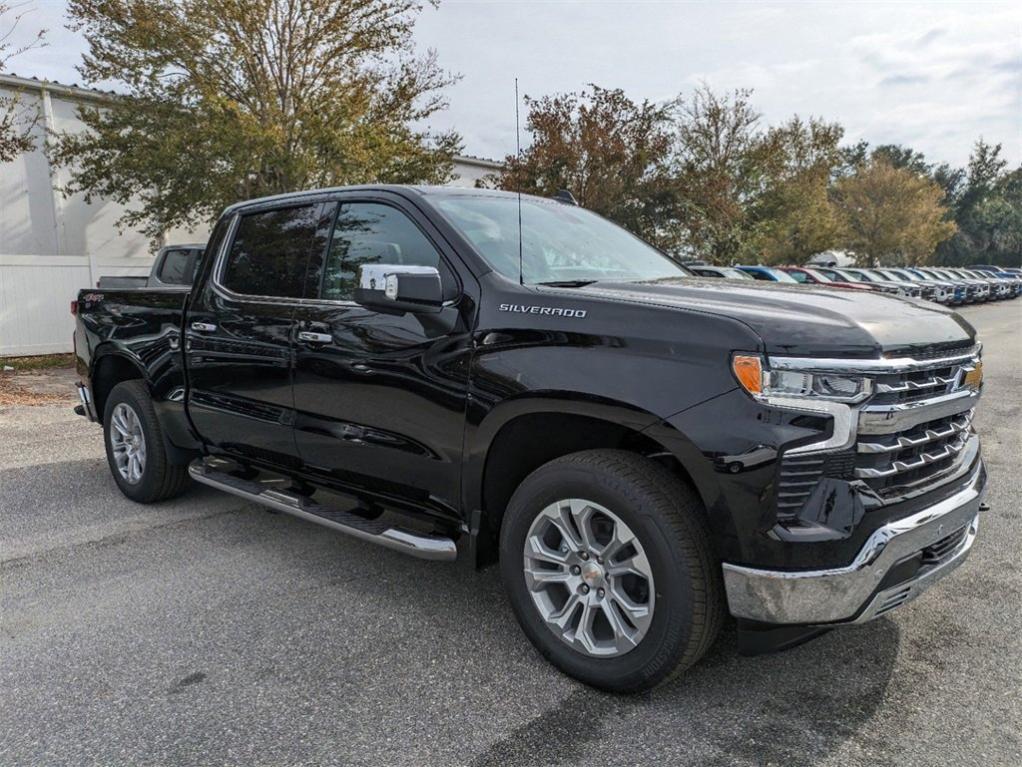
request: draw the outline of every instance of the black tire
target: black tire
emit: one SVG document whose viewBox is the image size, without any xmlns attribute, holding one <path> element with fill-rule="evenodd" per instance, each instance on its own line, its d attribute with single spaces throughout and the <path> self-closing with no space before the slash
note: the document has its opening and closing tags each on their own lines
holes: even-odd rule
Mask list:
<svg viewBox="0 0 1022 767">
<path fill-rule="evenodd" d="M 643 691 L 672 680 L 700 659 L 717 638 L 724 618 L 725 606 L 720 565 L 710 543 L 703 505 L 695 492 L 671 472 L 650 459 L 626 451 L 600 449 L 574 453 L 549 462 L 530 474 L 515 492 L 507 508 L 500 532 L 500 566 L 502 579 L 520 625 L 541 654 L 565 673 L 593 686 L 613 692 L 628 693 Z M 551 503 L 568 498 L 582 498 L 610 509 L 635 533 L 645 552 L 654 578 L 655 606 L 649 628 L 635 648 L 615 657 L 593 657 L 574 648 L 550 630 L 533 602 L 524 576 L 523 551 L 530 527 L 539 513 Z"/>
<path fill-rule="evenodd" d="M 117 384 L 111 391 L 106 400 L 103 417 L 104 439 L 108 463 L 113 477 L 121 492 L 131 500 L 141 503 L 153 503 L 180 495 L 188 486 L 190 482 L 187 466 L 172 463 L 167 455 L 163 432 L 147 389 L 141 381 L 133 380 Z M 132 483 L 120 473 L 114 454 L 111 420 L 115 408 L 121 404 L 126 405 L 137 417 L 144 438 L 146 455 L 140 479 Z"/>
</svg>

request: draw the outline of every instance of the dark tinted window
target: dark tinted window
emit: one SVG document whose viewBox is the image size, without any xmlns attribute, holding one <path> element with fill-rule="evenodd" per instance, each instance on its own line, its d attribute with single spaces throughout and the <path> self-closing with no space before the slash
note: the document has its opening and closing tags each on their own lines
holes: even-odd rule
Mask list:
<svg viewBox="0 0 1022 767">
<path fill-rule="evenodd" d="M 745 272 L 750 275 L 753 279 L 761 281 L 770 281 L 770 277 L 766 274 L 762 272 L 758 271 Z"/>
<path fill-rule="evenodd" d="M 258 296 L 299 297 L 303 295 L 308 256 L 314 242 L 318 221 L 317 216 L 318 206 L 310 205 L 255 213 L 242 216 L 220 281 L 226 288 L 238 294 Z"/>
<path fill-rule="evenodd" d="M 159 280 L 167 284 L 188 285 L 192 283 L 201 252 L 194 249 L 171 249 L 166 252 L 157 276 Z"/>
<path fill-rule="evenodd" d="M 722 278 L 722 275 L 716 272 L 716 271 L 701 269 L 699 267 L 692 266 L 687 267 L 696 274 L 700 276 L 714 278 Z"/>
<path fill-rule="evenodd" d="M 326 263 L 321 297 L 330 300 L 351 300 L 358 267 L 365 264 L 409 265 L 441 267 L 440 255 L 419 228 L 402 212 L 388 205 L 373 203 L 344 203 L 340 207 L 332 233 Z"/>
</svg>

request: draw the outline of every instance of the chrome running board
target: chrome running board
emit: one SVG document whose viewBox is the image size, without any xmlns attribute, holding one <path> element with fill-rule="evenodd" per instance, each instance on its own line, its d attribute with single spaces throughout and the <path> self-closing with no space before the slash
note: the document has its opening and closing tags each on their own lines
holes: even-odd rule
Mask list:
<svg viewBox="0 0 1022 767">
<path fill-rule="evenodd" d="M 207 466 L 201 458 L 189 465 L 189 473 L 194 480 L 253 502 L 333 529 L 359 539 L 423 559 L 438 561 L 453 561 L 457 554 L 456 543 L 450 538 L 393 527 L 381 521 L 366 519 L 348 511 L 332 508 L 303 497 L 257 481 L 243 479 Z"/>
</svg>

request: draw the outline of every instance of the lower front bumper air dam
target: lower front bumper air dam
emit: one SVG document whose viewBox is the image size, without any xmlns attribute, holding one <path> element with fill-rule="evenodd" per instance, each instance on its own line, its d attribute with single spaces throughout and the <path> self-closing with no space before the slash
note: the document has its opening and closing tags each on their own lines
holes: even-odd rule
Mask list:
<svg viewBox="0 0 1022 767">
<path fill-rule="evenodd" d="M 874 531 L 850 564 L 825 570 L 791 571 L 767 570 L 727 563 L 722 564 L 729 609 L 735 617 L 768 624 L 815 626 L 865 622 L 910 601 L 962 563 L 968 554 L 978 532 L 978 517 L 985 488 L 985 472 L 979 464 L 967 486 L 942 501 L 902 519 L 892 521 Z M 887 577 L 890 572 L 915 557 L 917 568 L 907 578 Z"/>
</svg>

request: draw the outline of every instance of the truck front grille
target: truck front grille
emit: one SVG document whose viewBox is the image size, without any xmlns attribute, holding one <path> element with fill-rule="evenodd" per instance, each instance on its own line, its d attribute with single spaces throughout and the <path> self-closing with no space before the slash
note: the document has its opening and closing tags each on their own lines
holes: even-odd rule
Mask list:
<svg viewBox="0 0 1022 767">
<path fill-rule="evenodd" d="M 938 345 L 901 354 L 892 353 L 874 363 L 849 362 L 847 367 L 871 378 L 873 395 L 851 412 L 853 429 L 849 429 L 844 449 L 782 454 L 776 479 L 776 513 L 783 518 L 798 515 L 822 480 L 829 478 L 854 482 L 863 493 L 867 509 L 889 505 L 921 494 L 952 480 L 971 466 L 979 450 L 971 425 L 979 392 L 979 345 Z M 818 363 L 821 369 L 843 371 L 842 364 L 831 360 L 821 363 L 800 360 L 804 369 L 813 370 Z"/>
<path fill-rule="evenodd" d="M 916 489 L 928 483 L 934 483 L 957 465 L 959 457 L 967 444 L 971 433 L 969 427 L 972 410 L 961 416 L 927 423 L 904 433 L 886 436 L 883 442 L 876 442 L 874 436 L 860 438 L 854 476 L 863 481 L 882 498 L 910 489 Z"/>
<path fill-rule="evenodd" d="M 854 475 L 885 501 L 895 500 L 908 492 L 917 492 L 937 484 L 954 470 L 963 458 L 970 439 L 976 393 L 963 387 L 966 375 L 975 363 L 978 348 L 965 346 L 959 348 L 926 350 L 912 354 L 913 364 L 906 369 L 880 374 L 874 378 L 874 396 L 861 408 Z"/>
</svg>

